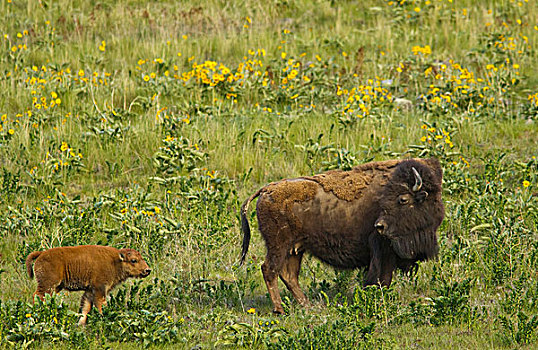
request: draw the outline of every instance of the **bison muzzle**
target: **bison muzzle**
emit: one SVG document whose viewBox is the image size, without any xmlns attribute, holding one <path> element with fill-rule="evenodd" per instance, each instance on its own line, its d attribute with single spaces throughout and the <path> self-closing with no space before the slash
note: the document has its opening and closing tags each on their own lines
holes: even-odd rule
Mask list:
<svg viewBox="0 0 538 350">
<path fill-rule="evenodd" d="M 278 276 L 300 304 L 306 304 L 308 300 L 298 285 L 298 277 L 304 252 L 308 252 L 328 264 L 340 269 L 368 268 L 364 284 L 389 286 L 392 280 L 393 271 L 399 269 L 405 272 L 416 269 L 418 262 L 434 258 L 439 253 L 436 232 L 444 217 L 444 208 L 441 197 L 442 187 L 442 170 L 437 158 L 380 161 L 360 165 L 349 171 L 336 170 L 316 175 L 278 181 L 261 188 L 244 202 L 241 208 L 241 217 L 243 236 L 241 263 L 245 260 L 250 240 L 250 229 L 247 217 L 248 204 L 258 196 L 256 209 L 259 229 L 265 242 L 267 254 L 261 269 L 276 313 L 283 313 L 282 303 L 278 288 Z"/>
<path fill-rule="evenodd" d="M 33 279 L 34 273 L 38 284 L 34 297 L 38 295 L 43 301 L 45 293 L 59 292 L 64 289 L 70 291 L 84 291 L 80 306 L 82 315 L 79 321 L 79 325 L 86 325 L 88 313 L 94 305 L 102 314 L 102 305 L 106 303 L 106 296 L 115 286 L 129 278 L 141 278 L 146 277 L 150 274 L 151 270 L 138 251 L 131 249 L 118 249 L 106 246 L 89 245 L 87 246 L 65 247 L 52 248 L 45 251 L 38 251 L 30 253 L 26 260 L 26 266 L 29 277 Z M 34 267 L 31 266 L 35 259 Z"/>
</svg>

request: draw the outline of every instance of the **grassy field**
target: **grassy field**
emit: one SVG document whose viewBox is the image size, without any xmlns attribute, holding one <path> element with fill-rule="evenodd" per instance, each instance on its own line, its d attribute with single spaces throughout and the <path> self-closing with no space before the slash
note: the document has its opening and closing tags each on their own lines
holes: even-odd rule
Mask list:
<svg viewBox="0 0 538 350">
<path fill-rule="evenodd" d="M 535 348 L 538 344 L 538 40 L 538 3 L 524 0 L 336 1 L 313 0 L 225 1 L 40 1 L 0 0 L 0 346 L 4 348 L 196 348 L 231 347 L 281 349 L 379 348 L 424 349 L 473 348 Z M 364 271 L 337 271 L 309 256 L 304 260 L 300 283 L 313 305 L 300 307 L 281 284 L 287 316 L 275 316 L 260 271 L 265 252 L 252 212 L 253 238 L 245 267 L 238 267 L 241 242 L 238 207 L 252 193 L 268 182 L 335 169 L 346 169 L 371 160 L 437 156 L 443 167 L 446 217 L 439 231 L 440 258 L 421 265 L 416 276 L 397 273 L 390 288 L 362 288 Z M 100 244 L 138 249 L 154 270 L 148 279 L 125 282 L 113 292 L 102 316 L 93 309 L 86 328 L 76 327 L 80 293 L 62 293 L 32 305 L 36 283 L 26 275 L 24 261 L 28 253 L 54 246 Z"/>
</svg>

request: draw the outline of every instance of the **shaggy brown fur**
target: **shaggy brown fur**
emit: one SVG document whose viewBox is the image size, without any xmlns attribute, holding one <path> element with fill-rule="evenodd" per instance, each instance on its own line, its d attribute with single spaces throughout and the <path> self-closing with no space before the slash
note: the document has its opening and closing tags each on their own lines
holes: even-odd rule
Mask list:
<svg viewBox="0 0 538 350">
<path fill-rule="evenodd" d="M 250 229 L 247 218 L 248 204 L 258 196 L 257 213 L 259 228 L 266 244 L 267 254 L 262 270 L 276 313 L 283 313 L 277 282 L 279 276 L 298 301 L 303 304 L 308 301 L 297 283 L 302 256 L 305 250 L 323 261 L 338 268 L 368 267 L 365 285 L 375 284 L 390 285 L 393 271 L 398 268 L 407 271 L 417 267 L 417 262 L 435 257 L 438 251 L 436 231 L 444 217 L 444 208 L 441 197 L 442 170 L 437 159 L 411 159 L 374 162 L 360 165 L 349 171 L 333 171 L 313 176 L 287 179 L 267 185 L 248 198 L 241 207 L 242 230 L 244 234 L 241 261 L 245 260 L 250 240 Z"/>
<path fill-rule="evenodd" d="M 106 301 L 106 296 L 114 287 L 128 278 L 135 277 L 141 278 L 149 275 L 151 270 L 138 251 L 131 249 L 117 249 L 112 247 L 89 245 L 87 246 L 65 247 L 54 248 L 44 251 L 31 252 L 26 259 L 27 272 L 30 278 L 34 278 L 34 272 L 38 285 L 33 297 L 38 296 L 43 300 L 45 292 L 50 295 L 53 291 L 57 293 L 64 289 L 70 291 L 85 291 L 81 300 L 81 311 L 82 315 L 79 321 L 80 326 L 86 324 L 87 316 L 93 305 L 102 313 L 102 306 Z M 32 269 L 34 259 L 35 263 Z"/>
</svg>

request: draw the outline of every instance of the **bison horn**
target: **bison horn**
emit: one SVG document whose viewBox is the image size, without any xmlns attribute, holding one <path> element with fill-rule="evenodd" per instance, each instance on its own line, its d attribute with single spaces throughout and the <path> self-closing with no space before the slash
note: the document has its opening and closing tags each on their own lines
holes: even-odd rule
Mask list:
<svg viewBox="0 0 538 350">
<path fill-rule="evenodd" d="M 420 190 L 422 186 L 422 180 L 420 175 L 417 170 L 413 167 L 412 166 L 412 170 L 414 174 L 415 178 L 415 184 L 412 189 L 415 192 Z"/>
</svg>

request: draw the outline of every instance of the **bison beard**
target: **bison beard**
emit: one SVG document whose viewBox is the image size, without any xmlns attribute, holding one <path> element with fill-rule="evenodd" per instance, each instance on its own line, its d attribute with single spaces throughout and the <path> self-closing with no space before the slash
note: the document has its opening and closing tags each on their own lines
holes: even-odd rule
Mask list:
<svg viewBox="0 0 538 350">
<path fill-rule="evenodd" d="M 263 187 L 245 201 L 241 209 L 243 240 L 241 264 L 246 256 L 250 240 L 250 229 L 247 218 L 248 204 L 258 196 L 257 215 L 259 228 L 266 245 L 267 253 L 262 272 L 276 313 L 283 313 L 277 280 L 279 276 L 286 286 L 301 304 L 307 303 L 307 299 L 297 283 L 303 253 L 308 252 L 323 261 L 337 268 L 367 268 L 365 285 L 379 284 L 389 286 L 395 269 L 409 271 L 417 268 L 417 262 L 434 258 L 438 252 L 436 232 L 444 217 L 444 209 L 441 196 L 442 170 L 438 161 L 433 159 L 394 160 L 362 164 L 349 171 L 332 171 L 314 176 L 282 180 Z"/>
<path fill-rule="evenodd" d="M 396 254 L 403 259 L 407 259 L 411 260 L 417 258 L 417 260 L 426 260 L 433 257 L 437 252 L 437 238 L 434 232 L 425 232 L 419 235 L 414 235 L 410 237 L 399 237 L 392 239 L 390 243 L 392 248 Z M 430 256 L 417 255 L 415 252 L 426 252 L 423 254 L 429 254 Z"/>
</svg>

